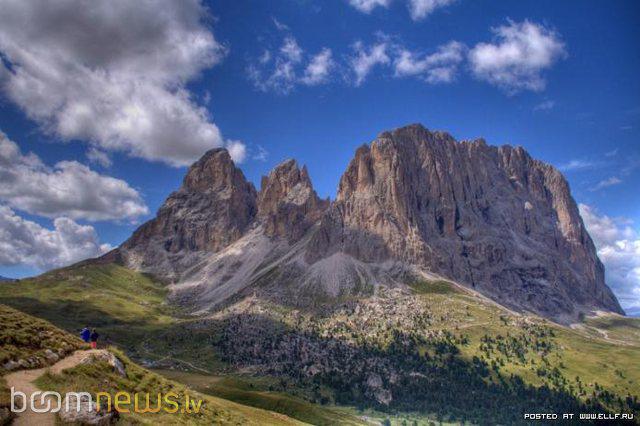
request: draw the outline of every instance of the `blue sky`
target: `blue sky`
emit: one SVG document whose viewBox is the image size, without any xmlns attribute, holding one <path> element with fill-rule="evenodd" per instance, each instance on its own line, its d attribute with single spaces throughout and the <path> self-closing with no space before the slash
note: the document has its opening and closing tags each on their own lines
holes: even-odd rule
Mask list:
<svg viewBox="0 0 640 426">
<path fill-rule="evenodd" d="M 0 275 L 25 276 L 105 251 L 126 239 L 139 223 L 149 219 L 170 192 L 178 187 L 187 164 L 210 147 L 228 145 L 248 178 L 258 185 L 260 177 L 287 157 L 307 165 L 319 195 L 333 198 L 339 178 L 358 145 L 371 141 L 380 131 L 419 121 L 431 129 L 447 130 L 458 139 L 485 138 L 489 144 L 523 145 L 533 156 L 557 166 L 565 173 L 607 269 L 609 282 L 626 307 L 640 306 L 640 108 L 639 3 L 632 1 L 602 2 L 427 0 L 354 0 L 210 1 L 103 2 L 88 11 L 75 0 L 52 4 L 0 0 L 0 102 L 0 176 L 5 182 L 0 184 Z"/>
</svg>

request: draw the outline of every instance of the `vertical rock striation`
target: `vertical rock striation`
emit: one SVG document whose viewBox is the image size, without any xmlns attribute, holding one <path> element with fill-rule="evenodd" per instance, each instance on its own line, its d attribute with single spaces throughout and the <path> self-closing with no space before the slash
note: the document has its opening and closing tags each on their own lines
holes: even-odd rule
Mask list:
<svg viewBox="0 0 640 426">
<path fill-rule="evenodd" d="M 582 309 L 598 308 L 621 313 L 618 302 L 604 282 L 603 266 L 597 257 L 595 247 L 584 226 L 566 181 L 556 169 L 532 158 L 520 147 L 503 146 L 498 148 L 489 146 L 482 140 L 457 142 L 447 133 L 429 131 L 420 125 L 413 125 L 382 134 L 370 145 L 360 147 L 340 181 L 337 199 L 321 224 L 309 247 L 307 258 L 311 263 L 340 249 L 366 262 L 379 262 L 389 257 L 419 266 L 482 291 L 505 305 L 528 310 L 556 318 L 576 316 Z"/>
<path fill-rule="evenodd" d="M 263 223 L 266 235 L 286 238 L 291 242 L 299 240 L 311 226 L 319 220 L 329 204 L 329 200 L 321 200 L 313 188 L 305 165 L 301 170 L 295 160 L 287 160 L 274 168 L 268 175 L 262 178 L 261 189 L 258 198 L 258 217 Z"/>
</svg>

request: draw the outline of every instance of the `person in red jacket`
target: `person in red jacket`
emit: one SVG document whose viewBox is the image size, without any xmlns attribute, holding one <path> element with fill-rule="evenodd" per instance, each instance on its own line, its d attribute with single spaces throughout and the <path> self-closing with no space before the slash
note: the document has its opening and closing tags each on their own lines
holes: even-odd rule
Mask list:
<svg viewBox="0 0 640 426">
<path fill-rule="evenodd" d="M 96 349 L 97 347 L 97 341 L 99 337 L 99 335 L 96 330 L 95 328 L 94 328 L 91 333 L 90 338 L 91 344 L 91 348 Z"/>
</svg>

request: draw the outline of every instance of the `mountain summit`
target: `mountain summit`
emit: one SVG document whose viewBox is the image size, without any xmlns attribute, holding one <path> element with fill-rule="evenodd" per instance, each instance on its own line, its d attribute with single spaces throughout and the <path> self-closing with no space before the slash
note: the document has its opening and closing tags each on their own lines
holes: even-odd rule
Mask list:
<svg viewBox="0 0 640 426">
<path fill-rule="evenodd" d="M 239 298 L 257 293 L 296 305 L 314 306 L 339 297 L 375 292 L 381 287 L 398 287 L 425 274 L 434 274 L 470 287 L 510 308 L 533 312 L 561 322 L 571 322 L 581 314 L 601 310 L 623 313 L 617 301 L 604 281 L 604 269 L 563 176 L 553 167 L 530 157 L 522 147 L 488 146 L 483 139 L 458 142 L 447 133 L 429 131 L 421 125 L 412 125 L 381 134 L 370 144 L 359 147 L 340 181 L 336 200 L 331 203 L 316 196 L 305 166 L 301 170 L 293 159 L 282 163 L 263 179 L 259 192 L 248 182 L 223 148 L 209 151 L 189 169 L 181 188 L 169 196 L 154 219 L 141 226 L 117 251 L 128 266 L 162 276 L 172 282 L 173 297 L 197 311 L 209 311 Z"/>
</svg>

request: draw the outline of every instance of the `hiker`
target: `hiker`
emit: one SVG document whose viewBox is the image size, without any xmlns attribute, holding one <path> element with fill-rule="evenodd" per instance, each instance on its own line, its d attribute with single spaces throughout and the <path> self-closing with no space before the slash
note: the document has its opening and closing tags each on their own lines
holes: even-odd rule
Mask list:
<svg viewBox="0 0 640 426">
<path fill-rule="evenodd" d="M 99 337 L 99 335 L 96 330 L 97 329 L 93 329 L 90 335 L 91 347 L 92 349 L 96 349 L 97 347 L 97 341 Z"/>
<path fill-rule="evenodd" d="M 86 326 L 81 330 L 80 335 L 81 339 L 86 343 L 89 343 L 90 339 L 91 332 L 88 326 Z"/>
</svg>

